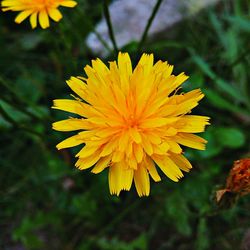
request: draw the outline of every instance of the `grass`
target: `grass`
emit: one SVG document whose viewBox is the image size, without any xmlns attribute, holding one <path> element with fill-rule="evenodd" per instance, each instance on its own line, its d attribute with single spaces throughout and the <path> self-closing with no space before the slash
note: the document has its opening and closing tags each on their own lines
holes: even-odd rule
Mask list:
<svg viewBox="0 0 250 250">
<path fill-rule="evenodd" d="M 206 152 L 185 151 L 195 168 L 177 185 L 166 178 L 156 185 L 152 182 L 151 197 L 139 199 L 134 190 L 128 193 L 122 193 L 119 198 L 110 196 L 108 189 L 107 172 L 95 176 L 87 171 L 81 172 L 74 168 L 74 150 L 57 151 L 54 146 L 64 138 L 62 134 L 51 130 L 51 122 L 64 118 L 65 114 L 51 110 L 52 99 L 68 97 L 69 91 L 64 81 L 72 75 L 81 75 L 83 67 L 96 55 L 86 47 L 85 39 L 101 16 L 102 3 L 96 0 L 95 4 L 81 0 L 78 8 L 65 11 L 63 21 L 44 31 L 40 30 L 31 31 L 27 23 L 17 25 L 13 23 L 14 14 L 8 12 L 0 16 L 0 69 L 0 108 L 1 149 L 0 154 L 1 173 L 0 178 L 1 209 L 0 220 L 1 227 L 0 242 L 0 249 L 10 249 L 21 246 L 25 249 L 43 249 L 88 250 L 92 249 L 111 250 L 161 249 L 232 250 L 239 249 L 244 234 L 249 226 L 250 213 L 249 196 L 243 197 L 232 207 L 219 208 L 214 201 L 214 192 L 224 184 L 230 168 L 235 160 L 249 156 L 250 91 L 249 87 L 250 77 L 249 69 L 250 63 L 250 21 L 249 17 L 250 5 L 247 1 L 222 1 L 218 6 L 207 9 L 195 17 L 180 24 L 171 37 L 147 42 L 144 46 L 146 52 L 154 52 L 156 59 L 166 60 L 175 65 L 175 74 L 184 71 L 191 76 L 188 82 L 184 87 L 185 91 L 200 87 L 206 94 L 206 98 L 195 112 L 212 117 L 212 125 L 203 136 L 209 140 Z M 133 58 L 137 57 L 137 44 L 131 43 L 121 50 L 130 52 Z"/>
</svg>

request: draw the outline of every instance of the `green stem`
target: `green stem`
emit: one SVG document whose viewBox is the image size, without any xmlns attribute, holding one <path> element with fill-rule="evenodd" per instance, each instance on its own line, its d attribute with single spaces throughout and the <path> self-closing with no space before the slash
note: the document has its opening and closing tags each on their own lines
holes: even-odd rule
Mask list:
<svg viewBox="0 0 250 250">
<path fill-rule="evenodd" d="M 104 0 L 103 3 L 104 15 L 108 28 L 110 38 L 112 42 L 115 53 L 118 54 L 118 50 L 113 30 L 111 19 L 108 6 L 108 0 Z"/>
<path fill-rule="evenodd" d="M 107 43 L 102 37 L 100 33 L 97 32 L 94 25 L 92 20 L 90 19 L 92 18 L 85 20 L 86 24 L 86 25 L 96 36 L 99 41 L 107 51 L 109 51 L 110 55 L 112 52 L 112 50 Z M 86 15 L 86 13 L 79 9 L 81 8 L 78 8 L 77 11 L 78 14 L 81 18 L 84 15 Z M 76 31 L 76 35 L 79 36 L 79 40 L 81 40 L 82 35 L 77 32 Z M 85 45 L 87 48 L 89 47 Z M 74 26 L 72 25 L 71 25 L 72 27 Z"/>
<path fill-rule="evenodd" d="M 158 0 L 154 7 L 154 8 L 148 21 L 145 29 L 138 45 L 137 53 L 138 51 L 138 54 L 141 50 L 147 38 L 148 33 L 149 29 L 150 28 L 153 21 L 157 13 L 162 2 L 162 0 Z"/>
<path fill-rule="evenodd" d="M 94 29 L 93 30 L 94 35 L 95 34 L 97 38 L 107 50 L 111 53 L 112 53 L 112 50 L 107 43 L 98 32 Z"/>
</svg>

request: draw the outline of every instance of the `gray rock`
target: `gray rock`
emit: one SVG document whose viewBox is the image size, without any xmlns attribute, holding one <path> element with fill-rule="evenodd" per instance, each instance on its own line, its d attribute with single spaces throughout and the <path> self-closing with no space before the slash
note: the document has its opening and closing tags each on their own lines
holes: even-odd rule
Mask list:
<svg viewBox="0 0 250 250">
<path fill-rule="evenodd" d="M 157 0 L 115 0 L 109 7 L 112 22 L 116 40 L 119 49 L 132 41 L 138 41 L 141 37 L 154 6 Z M 154 36 L 163 34 L 172 26 L 183 19 L 196 13 L 208 5 L 218 2 L 220 0 L 163 0 L 161 5 L 149 31 L 149 38 Z M 103 56 L 107 55 L 108 51 L 98 37 L 92 32 L 87 38 L 87 46 L 96 54 Z M 97 25 L 95 30 L 102 38 L 106 42 L 111 49 L 112 45 L 108 32 L 106 22 L 103 18 Z"/>
</svg>

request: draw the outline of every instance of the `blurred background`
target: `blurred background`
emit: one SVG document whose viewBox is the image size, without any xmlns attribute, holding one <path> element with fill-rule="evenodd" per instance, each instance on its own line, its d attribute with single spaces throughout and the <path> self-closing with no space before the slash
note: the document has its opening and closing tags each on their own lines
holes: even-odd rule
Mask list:
<svg viewBox="0 0 250 250">
<path fill-rule="evenodd" d="M 225 186 L 226 179 L 235 160 L 249 157 L 250 119 L 250 6 L 249 0 L 197 1 L 187 1 L 163 0 L 148 33 L 147 39 L 140 40 L 156 1 L 127 1 L 123 0 L 111 2 L 110 13 L 119 50 L 129 52 L 135 64 L 142 52 L 154 53 L 156 59 L 166 60 L 175 66 L 174 73 L 186 72 L 190 77 L 183 87 L 183 92 L 200 87 L 206 96 L 194 113 L 210 116 L 212 124 L 203 135 L 208 141 L 207 149 L 201 152 L 185 149 L 185 154 L 193 165 L 193 169 L 177 184 L 164 177 L 162 183 L 151 183 L 151 193 L 149 197 L 138 198 L 134 186 L 129 193 L 121 193 L 120 197 L 110 196 L 108 188 L 107 171 L 94 175 L 87 171 L 80 171 L 74 168 L 74 155 L 80 148 L 57 151 L 55 145 L 70 135 L 51 130 L 51 123 L 67 117 L 67 113 L 51 110 L 53 99 L 68 98 L 71 92 L 65 82 L 70 76 L 83 75 L 83 67 L 98 56 L 107 62 L 116 58 L 103 15 L 103 1 L 80 0 L 74 9 L 62 8 L 64 18 L 58 23 L 51 22 L 51 27 L 45 30 L 38 28 L 32 31 L 28 20 L 19 25 L 13 23 L 17 13 L 9 12 L 0 12 L 0 143 L 1 147 L 0 152 L 0 249 L 17 250 L 58 250 L 143 250 L 150 249 L 169 250 L 173 249 L 184 250 L 250 250 L 250 199 L 249 195 L 236 200 L 229 198 L 222 206 L 215 201 L 215 192 Z"/>
</svg>

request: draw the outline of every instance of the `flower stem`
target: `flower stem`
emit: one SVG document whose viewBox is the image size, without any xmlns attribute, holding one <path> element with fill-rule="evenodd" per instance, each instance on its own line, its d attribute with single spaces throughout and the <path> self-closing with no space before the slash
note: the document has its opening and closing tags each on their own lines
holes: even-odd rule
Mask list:
<svg viewBox="0 0 250 250">
<path fill-rule="evenodd" d="M 104 15 L 108 28 L 110 38 L 112 42 L 115 53 L 118 54 L 118 50 L 114 35 L 111 19 L 108 6 L 108 0 L 104 0 L 103 3 Z"/>
<path fill-rule="evenodd" d="M 108 49 L 109 53 L 112 53 L 112 50 L 107 43 L 98 32 L 94 29 L 93 30 L 94 35 L 95 34 L 97 38 L 102 44 L 106 49 L 107 51 Z"/>
<path fill-rule="evenodd" d="M 157 13 L 162 2 L 162 0 L 157 0 L 157 1 L 154 7 L 150 17 L 148 20 L 147 24 L 140 40 L 138 45 L 137 52 L 140 52 L 147 38 L 148 33 L 149 29 L 150 28 L 153 21 Z"/>
</svg>

